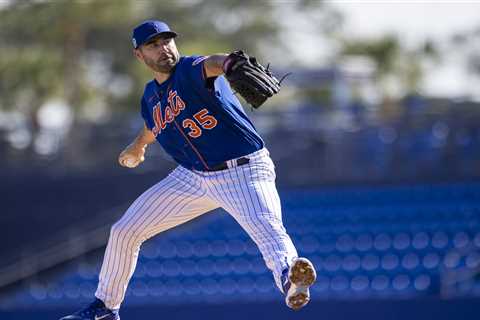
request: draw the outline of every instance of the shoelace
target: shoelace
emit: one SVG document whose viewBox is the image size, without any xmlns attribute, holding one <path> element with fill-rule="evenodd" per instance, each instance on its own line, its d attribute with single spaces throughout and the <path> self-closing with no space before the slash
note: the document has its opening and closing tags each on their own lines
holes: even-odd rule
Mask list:
<svg viewBox="0 0 480 320">
<path fill-rule="evenodd" d="M 287 294 L 289 289 L 290 289 L 291 285 L 291 284 L 288 278 L 288 269 L 287 269 L 282 272 L 281 280 L 282 288 L 284 292 L 285 296 Z"/>
</svg>

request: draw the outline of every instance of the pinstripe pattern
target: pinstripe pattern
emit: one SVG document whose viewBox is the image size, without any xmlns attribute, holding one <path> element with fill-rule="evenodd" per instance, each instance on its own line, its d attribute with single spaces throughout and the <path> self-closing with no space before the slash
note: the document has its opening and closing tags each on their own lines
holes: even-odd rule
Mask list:
<svg viewBox="0 0 480 320">
<path fill-rule="evenodd" d="M 210 201 L 201 187 L 200 180 L 186 170 L 179 167 L 168 176 L 140 196 L 130 207 L 119 221 L 112 226 L 103 264 L 100 273 L 98 286 L 95 295 L 105 303 L 108 308 L 117 309 L 123 301 L 127 286 L 136 266 L 141 243 L 154 235 L 180 224 L 188 221 L 208 211 L 215 209 L 217 206 L 214 202 Z"/>
<path fill-rule="evenodd" d="M 141 244 L 148 239 L 159 233 L 183 223 L 218 207 L 222 207 L 231 214 L 257 245 L 267 266 L 273 273 L 277 285 L 281 291 L 280 274 L 297 255 L 296 250 L 282 223 L 280 200 L 275 185 L 275 177 L 274 166 L 266 148 L 246 156 L 251 159 L 248 164 L 216 172 L 191 171 L 179 166 L 168 176 L 141 195 L 129 208 L 121 219 L 112 226 L 109 240 L 99 278 L 99 284 L 95 295 L 105 303 L 108 308 L 114 309 L 119 308 L 124 298 L 128 283 L 135 269 Z"/>
</svg>

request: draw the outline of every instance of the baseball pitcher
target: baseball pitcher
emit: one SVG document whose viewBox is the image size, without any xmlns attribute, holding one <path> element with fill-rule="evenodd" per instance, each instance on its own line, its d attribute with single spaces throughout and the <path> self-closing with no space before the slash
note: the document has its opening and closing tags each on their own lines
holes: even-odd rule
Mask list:
<svg viewBox="0 0 480 320">
<path fill-rule="evenodd" d="M 270 71 L 242 51 L 208 56 L 180 56 L 175 43 L 176 34 L 162 21 L 148 20 L 137 26 L 133 31 L 133 50 L 135 57 L 152 71 L 154 79 L 146 84 L 141 101 L 141 112 L 144 122 L 144 127 L 135 139 L 119 156 L 119 164 L 132 169 L 143 162 L 147 147 L 155 141 L 179 164 L 168 176 L 146 191 L 132 204 L 120 220 L 112 226 L 100 274 L 94 301 L 85 308 L 60 320 L 120 320 L 119 311 L 129 282 L 135 270 L 141 244 L 159 233 L 188 221 L 216 208 L 222 207 L 234 218 L 256 243 L 268 268 L 272 271 L 276 285 L 284 295 L 287 306 L 297 311 L 310 301 L 309 287 L 315 282 L 316 272 L 310 261 L 299 257 L 293 244 L 282 223 L 280 200 L 275 185 L 275 168 L 263 141 L 242 108 L 232 89 L 256 109 L 270 97 L 279 92 L 280 84 Z"/>
</svg>

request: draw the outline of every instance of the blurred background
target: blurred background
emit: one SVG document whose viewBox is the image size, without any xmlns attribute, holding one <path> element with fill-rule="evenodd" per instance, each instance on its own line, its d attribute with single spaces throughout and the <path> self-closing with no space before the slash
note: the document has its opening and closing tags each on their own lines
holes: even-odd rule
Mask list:
<svg viewBox="0 0 480 320">
<path fill-rule="evenodd" d="M 145 242 L 122 309 L 122 320 L 161 317 L 172 319 L 242 319 L 246 317 L 284 319 L 478 319 L 480 313 L 480 27 L 480 3 L 473 1 L 401 1 L 235 0 L 122 0 L 42 1 L 0 0 L 0 195 L 2 202 L 0 244 L 0 319 L 56 319 L 92 301 L 109 229 L 134 199 L 176 166 L 156 145 L 149 147 L 147 160 L 133 171 L 117 166 L 116 157 L 142 126 L 139 103 L 145 82 L 152 76 L 132 57 L 131 29 L 145 19 L 162 19 L 181 35 L 176 42 L 182 55 L 227 52 L 240 48 L 271 65 L 276 75 L 293 72 L 284 82 L 282 92 L 256 111 L 244 107 L 265 140 L 277 167 L 277 183 L 282 200 L 284 222 L 301 255 L 309 257 L 317 267 L 318 281 L 312 288 L 312 303 L 300 312 L 291 312 L 285 305 L 256 247 L 243 230 L 221 209 Z"/>
</svg>

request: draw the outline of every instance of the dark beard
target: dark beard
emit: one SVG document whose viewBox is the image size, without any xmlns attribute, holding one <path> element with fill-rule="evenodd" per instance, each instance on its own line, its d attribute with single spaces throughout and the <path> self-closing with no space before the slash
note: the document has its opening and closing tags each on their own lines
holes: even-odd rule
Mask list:
<svg viewBox="0 0 480 320">
<path fill-rule="evenodd" d="M 174 54 L 171 60 L 170 59 L 162 60 L 160 59 L 157 61 L 150 59 L 145 59 L 145 63 L 152 69 L 157 72 L 166 73 L 170 73 L 175 66 L 178 62 L 179 60 L 179 56 Z"/>
</svg>

